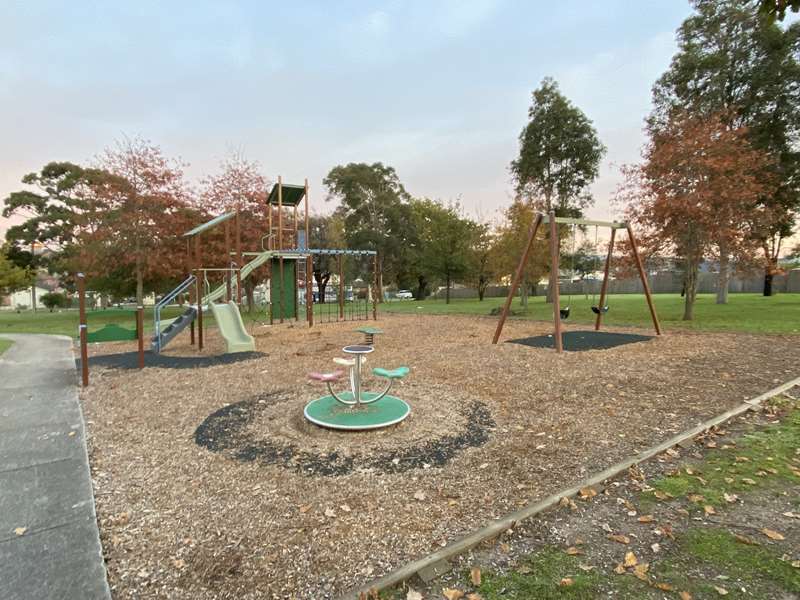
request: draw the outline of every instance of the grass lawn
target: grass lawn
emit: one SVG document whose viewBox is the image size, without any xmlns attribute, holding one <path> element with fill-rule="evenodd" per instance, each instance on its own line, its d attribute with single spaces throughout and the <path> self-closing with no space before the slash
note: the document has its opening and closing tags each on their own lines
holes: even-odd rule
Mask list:
<svg viewBox="0 0 800 600">
<path fill-rule="evenodd" d="M 9 348 L 10 348 L 13 343 L 11 340 L 4 339 L 0 338 L 0 355 L 1 355 Z"/>
<path fill-rule="evenodd" d="M 0 333 L 37 333 L 66 335 L 77 339 L 78 333 L 79 316 L 77 308 L 55 312 L 43 311 L 23 311 L 19 313 L 12 311 L 0 311 Z M 94 310 L 86 312 L 90 332 L 94 332 L 107 324 L 114 324 L 131 329 L 135 329 L 135 312 L 130 309 L 109 308 L 105 310 Z M 269 323 L 269 314 L 262 306 L 250 313 L 244 308 L 241 313 L 245 325 L 248 329 L 253 325 Z M 315 319 L 319 322 L 337 319 L 338 304 L 334 302 L 315 306 Z M 365 308 L 363 301 L 356 305 L 345 303 L 345 317 L 351 320 L 353 312 L 364 313 Z M 146 307 L 144 317 L 145 332 L 153 331 L 153 310 Z M 183 311 L 176 306 L 162 310 L 162 319 L 174 318 Z M 208 310 L 203 313 L 204 327 L 215 327 L 214 319 Z M 301 321 L 305 321 L 305 307 L 300 305 L 298 313 Z M 366 313 L 371 318 L 372 313 L 370 304 Z"/>
<path fill-rule="evenodd" d="M 683 299 L 677 294 L 660 294 L 653 297 L 663 329 L 683 329 L 717 331 L 736 331 L 756 333 L 800 333 L 800 294 L 780 294 L 770 297 L 764 297 L 759 294 L 730 294 L 728 305 L 717 305 L 713 294 L 698 295 L 695 307 L 694 321 L 682 321 Z M 410 301 L 397 301 L 381 305 L 380 310 L 388 312 L 436 314 L 465 314 L 488 315 L 493 308 L 502 307 L 504 298 L 488 298 L 481 302 L 476 299 L 454 300 L 448 305 L 442 300 Z M 610 295 L 608 299 L 609 311 L 603 317 L 604 324 L 620 326 L 652 327 L 644 295 Z M 582 296 L 562 297 L 562 308 L 569 305 L 572 313 L 566 323 L 593 324 L 596 315 L 591 312 L 592 298 Z M 512 310 L 517 312 L 516 318 L 526 318 L 534 320 L 552 320 L 552 310 L 543 297 L 531 297 L 527 311 L 522 315 L 518 298 L 512 304 Z"/>
</svg>

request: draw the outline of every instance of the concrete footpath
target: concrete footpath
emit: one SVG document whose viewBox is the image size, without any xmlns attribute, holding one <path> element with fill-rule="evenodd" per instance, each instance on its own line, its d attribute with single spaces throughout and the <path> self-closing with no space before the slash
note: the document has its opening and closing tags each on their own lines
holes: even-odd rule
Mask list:
<svg viewBox="0 0 800 600">
<path fill-rule="evenodd" d="M 71 340 L 64 336 L 2 334 L 15 342 L 0 358 L 0 600 L 81 600 L 110 599 L 96 520 L 83 420 L 78 398 L 77 378 Z"/>
</svg>

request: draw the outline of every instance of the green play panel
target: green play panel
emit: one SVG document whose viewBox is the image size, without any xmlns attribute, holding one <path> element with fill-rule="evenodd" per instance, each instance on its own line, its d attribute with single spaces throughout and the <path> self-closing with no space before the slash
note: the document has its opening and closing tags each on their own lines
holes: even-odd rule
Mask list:
<svg viewBox="0 0 800 600">
<path fill-rule="evenodd" d="M 307 404 L 304 411 L 305 417 L 314 424 L 331 429 L 352 430 L 365 430 L 386 427 L 403 421 L 410 413 L 410 406 L 401 399 L 388 395 L 373 403 L 357 406 L 345 406 L 329 395 L 313 400 Z M 378 396 L 376 392 L 362 392 L 362 398 L 367 401 Z M 345 400 L 353 400 L 352 392 L 343 392 L 340 396 Z"/>
</svg>

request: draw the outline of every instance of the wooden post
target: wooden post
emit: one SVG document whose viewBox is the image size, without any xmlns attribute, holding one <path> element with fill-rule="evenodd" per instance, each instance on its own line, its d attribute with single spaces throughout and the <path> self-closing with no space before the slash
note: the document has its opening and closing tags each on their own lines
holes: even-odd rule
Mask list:
<svg viewBox="0 0 800 600">
<path fill-rule="evenodd" d="M 230 233 L 230 222 L 229 219 L 225 221 L 225 259 L 226 261 L 225 266 L 228 270 L 226 274 L 226 302 L 230 302 L 232 299 L 232 273 L 230 269 L 231 256 Z"/>
<path fill-rule="evenodd" d="M 373 257 L 373 320 L 377 320 L 378 289 L 378 269 L 377 252 Z"/>
<path fill-rule="evenodd" d="M 268 229 L 267 246 L 266 250 L 272 250 L 274 246 L 273 237 L 273 213 L 272 204 L 268 204 Z"/>
<path fill-rule="evenodd" d="M 294 284 L 293 293 L 294 297 L 293 301 L 295 322 L 299 320 L 298 313 L 298 308 L 299 300 L 298 296 L 299 286 L 299 266 L 300 262 L 298 258 L 292 262 L 294 262 Z"/>
<path fill-rule="evenodd" d="M 549 215 L 550 229 L 551 263 L 551 275 L 552 295 L 554 315 L 554 338 L 556 351 L 560 353 L 563 351 L 563 344 L 561 328 L 560 303 L 559 282 L 559 244 L 558 225 L 555 220 L 555 215 L 554 211 L 550 211 Z"/>
<path fill-rule="evenodd" d="M 643 264 L 640 256 L 634 234 L 630 224 L 626 226 L 632 250 L 640 277 L 642 281 L 644 291 L 655 329 L 657 335 L 661 335 L 661 330 L 654 304 L 652 299 L 650 290 Z"/>
<path fill-rule="evenodd" d="M 198 269 L 198 275 L 196 279 L 196 292 L 198 300 L 197 305 L 198 336 L 198 350 L 203 351 L 203 320 L 202 297 L 202 278 L 203 274 L 201 270 Z"/>
<path fill-rule="evenodd" d="M 542 222 L 542 214 L 538 212 L 529 230 L 528 238 L 517 268 L 507 297 L 492 341 L 493 344 L 497 344 L 509 312 L 512 301 L 521 280 L 524 269 L 527 263 L 532 246 L 537 232 Z"/>
<path fill-rule="evenodd" d="M 339 308 L 339 320 L 344 320 L 344 287 L 343 264 L 342 256 L 340 253 L 337 257 L 338 266 L 339 284 L 339 296 L 338 300 Z"/>
<path fill-rule="evenodd" d="M 309 254 L 306 258 L 306 307 L 308 326 L 313 327 L 313 257 Z"/>
<path fill-rule="evenodd" d="M 143 330 L 144 312 L 144 306 L 137 306 L 137 326 L 138 348 L 138 365 L 139 369 L 144 369 L 144 334 Z"/>
<path fill-rule="evenodd" d="M 284 249 L 283 242 L 283 222 L 282 199 L 282 179 L 279 175 L 278 180 L 278 248 L 279 251 Z M 283 274 L 281 272 L 281 277 Z"/>
<path fill-rule="evenodd" d="M 241 269 L 243 265 L 243 259 L 241 247 L 240 211 L 237 205 L 235 220 L 236 251 L 237 255 L 236 275 L 237 283 L 237 305 L 241 308 L 242 300 L 242 290 Z"/>
<path fill-rule="evenodd" d="M 309 217 L 309 208 L 308 185 L 308 180 L 306 177 L 304 185 L 304 211 L 305 239 L 306 249 L 310 248 L 310 244 Z"/>
<path fill-rule="evenodd" d="M 82 386 L 86 388 L 89 384 L 88 355 L 87 330 L 85 298 L 85 277 L 83 273 L 77 273 L 78 282 L 79 302 L 79 337 L 80 345 L 81 367 Z"/>
<path fill-rule="evenodd" d="M 599 331 L 602 319 L 603 311 L 605 304 L 610 266 L 613 253 L 616 229 L 612 227 L 607 258 L 605 262 L 603 279 L 601 287 L 598 308 L 598 312 L 595 323 L 595 330 Z"/>
<path fill-rule="evenodd" d="M 298 241 L 298 206 L 296 203 L 293 208 L 293 219 L 294 223 L 293 238 L 293 248 L 297 250 L 299 246 Z"/>
</svg>

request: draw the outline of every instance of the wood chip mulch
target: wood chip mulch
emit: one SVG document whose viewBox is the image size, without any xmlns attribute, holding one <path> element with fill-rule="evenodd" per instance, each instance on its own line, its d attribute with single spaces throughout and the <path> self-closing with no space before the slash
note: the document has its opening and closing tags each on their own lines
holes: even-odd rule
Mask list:
<svg viewBox="0 0 800 600">
<path fill-rule="evenodd" d="M 413 414 L 400 426 L 380 432 L 350 434 L 320 430 L 303 422 L 302 407 L 324 390 L 306 380 L 309 370 L 328 370 L 343 345 L 362 341 L 353 322 L 307 328 L 301 324 L 255 328 L 258 356 L 240 362 L 183 369 L 148 367 L 143 372 L 93 365 L 90 386 L 81 396 L 88 424 L 91 460 L 102 539 L 114 598 L 191 599 L 330 598 L 430 552 L 492 520 L 544 496 L 798 375 L 800 348 L 797 337 L 738 334 L 675 333 L 610 349 L 562 354 L 518 344 L 490 344 L 495 318 L 398 315 L 382 317 L 375 324 L 383 330 L 367 366 L 411 366 L 411 373 L 394 394 L 410 402 Z M 203 443 L 202 425 L 232 404 L 246 416 L 204 436 L 229 435 L 218 445 Z M 512 320 L 505 326 L 504 340 L 548 334 L 549 324 Z M 175 358 L 198 355 L 183 334 L 164 353 Z M 130 343 L 92 346 L 93 356 L 132 351 Z M 223 352 L 222 342 L 211 329 L 204 356 Z M 262 450 L 250 456 L 241 449 L 251 446 Z M 620 332 L 650 334 L 647 330 L 613 329 Z"/>
</svg>

